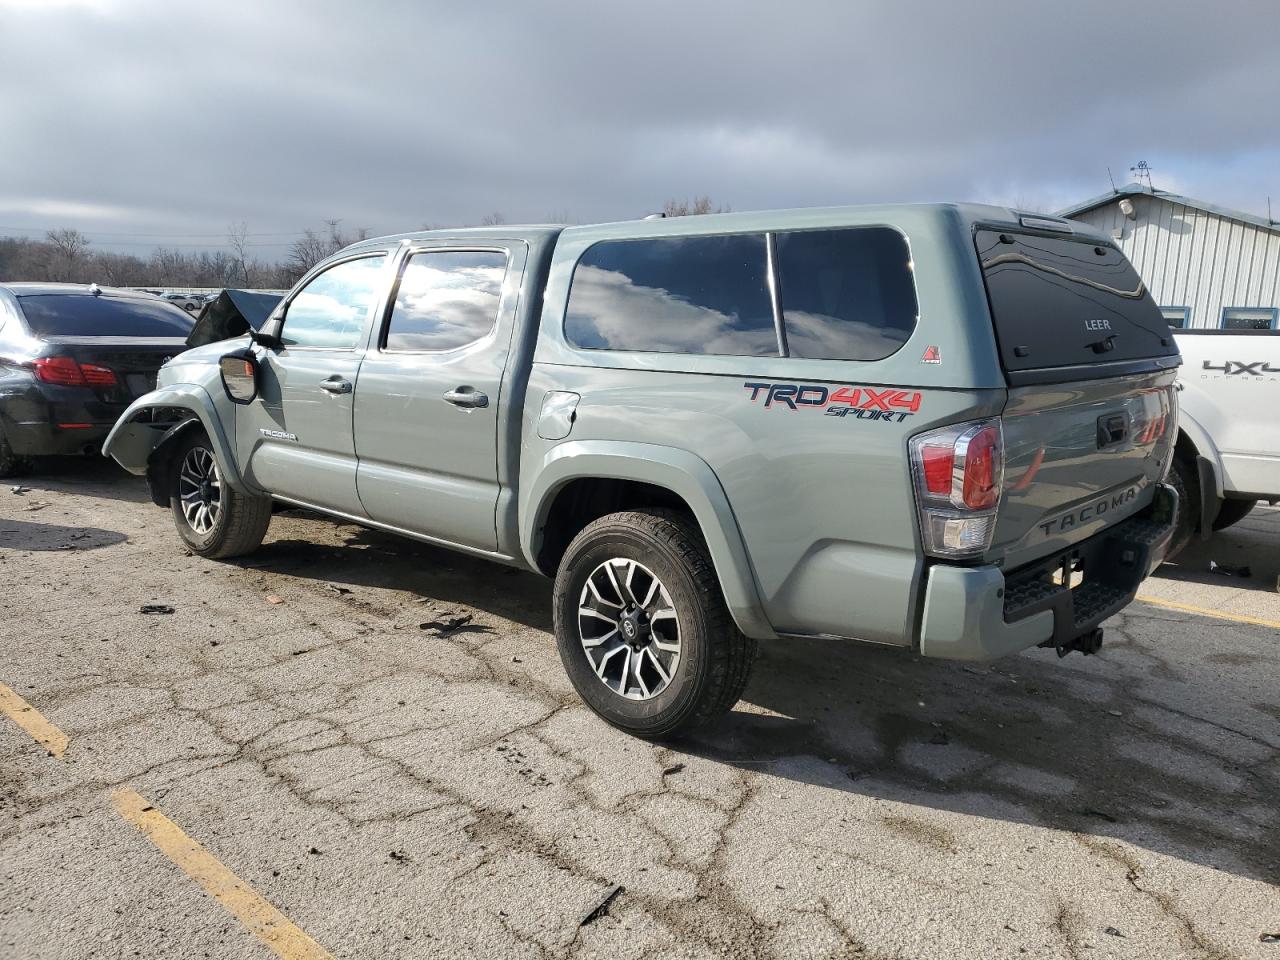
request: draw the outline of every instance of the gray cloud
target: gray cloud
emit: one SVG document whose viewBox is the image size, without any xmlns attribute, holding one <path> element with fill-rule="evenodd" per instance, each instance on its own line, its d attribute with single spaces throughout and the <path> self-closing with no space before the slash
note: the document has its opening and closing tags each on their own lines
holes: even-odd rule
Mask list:
<svg viewBox="0 0 1280 960">
<path fill-rule="evenodd" d="M 228 223 L 245 220 L 255 234 L 288 234 L 332 216 L 382 233 L 433 223 L 474 222 L 495 209 L 514 222 L 565 213 L 580 221 L 631 217 L 659 207 L 669 197 L 705 193 L 738 209 L 887 200 L 982 199 L 1055 206 L 1105 190 L 1108 164 L 1121 182 L 1136 159 L 1151 161 L 1158 185 L 1256 211 L 1280 188 L 1279 71 L 1272 69 L 1280 9 L 1273 1 L 1163 4 L 1143 14 L 1108 1 L 1061 4 L 928 2 L 871 4 L 798 2 L 469 4 L 298 2 L 192 4 L 124 0 L 48 3 L 0 1 L 0 227 L 77 226 L 103 245 L 122 233 L 193 233 L 169 242 L 215 244 Z M 261 253 L 275 255 L 287 238 L 258 236 Z M 161 238 L 134 236 L 113 241 L 146 245 Z"/>
</svg>

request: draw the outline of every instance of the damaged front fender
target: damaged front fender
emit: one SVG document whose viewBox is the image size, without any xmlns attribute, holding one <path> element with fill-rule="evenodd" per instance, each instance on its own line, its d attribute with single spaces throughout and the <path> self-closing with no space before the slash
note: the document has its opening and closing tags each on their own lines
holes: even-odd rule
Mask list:
<svg viewBox="0 0 1280 960">
<path fill-rule="evenodd" d="M 103 444 L 103 455 L 112 457 L 126 470 L 137 475 L 147 475 L 152 487 L 153 501 L 167 506 L 167 497 L 159 499 L 169 487 L 157 473 L 157 465 L 165 466 L 166 454 L 181 437 L 198 423 L 210 439 L 223 481 L 240 492 L 259 493 L 246 484 L 237 466 L 233 449 L 214 401 L 202 386 L 186 383 L 162 387 L 137 399 L 121 416 Z M 159 411 L 174 411 L 159 422 L 147 415 Z"/>
</svg>

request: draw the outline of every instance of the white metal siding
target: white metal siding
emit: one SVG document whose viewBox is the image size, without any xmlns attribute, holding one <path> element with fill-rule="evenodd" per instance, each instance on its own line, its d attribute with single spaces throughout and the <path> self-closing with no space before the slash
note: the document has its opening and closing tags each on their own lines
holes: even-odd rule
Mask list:
<svg viewBox="0 0 1280 960">
<path fill-rule="evenodd" d="M 1191 307 L 1190 327 L 1219 328 L 1223 307 L 1280 307 L 1280 228 L 1272 230 L 1152 196 L 1133 195 L 1135 219 L 1128 220 L 1119 209 L 1119 199 L 1074 217 L 1113 237 L 1121 230 L 1116 242 L 1142 276 L 1161 307 Z"/>
</svg>

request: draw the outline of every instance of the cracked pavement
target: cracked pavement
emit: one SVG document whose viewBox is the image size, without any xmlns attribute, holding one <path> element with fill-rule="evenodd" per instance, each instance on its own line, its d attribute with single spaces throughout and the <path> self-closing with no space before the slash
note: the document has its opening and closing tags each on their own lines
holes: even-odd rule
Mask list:
<svg viewBox="0 0 1280 960">
<path fill-rule="evenodd" d="M 576 700 L 550 639 L 550 581 L 299 511 L 277 514 L 261 552 L 233 563 L 210 562 L 184 552 L 167 511 L 151 506 L 141 482 L 100 461 L 44 466 L 22 495 L 0 489 L 0 678 L 71 738 L 60 761 L 0 717 L 0 954 L 17 957 L 270 957 L 266 947 L 111 809 L 112 789 L 135 789 L 336 957 L 961 957 L 1280 957 L 1259 935 L 1280 932 L 1280 630 L 1137 604 L 1109 623 L 1102 656 L 1087 658 L 1034 651 L 986 666 L 923 661 L 904 653 L 817 640 L 765 643 L 745 699 L 732 716 L 694 739 L 655 747 L 607 728 Z M 1262 509 L 1217 539 L 1254 563 L 1254 582 L 1230 581 L 1232 603 L 1274 604 L 1277 511 Z M 1145 592 L 1209 603 L 1217 584 L 1169 568 Z M 625 888 L 591 924 L 578 924 L 615 883 Z M 419 628 L 470 614 L 452 633 Z M 147 602 L 174 606 L 171 616 L 138 613 Z"/>
</svg>

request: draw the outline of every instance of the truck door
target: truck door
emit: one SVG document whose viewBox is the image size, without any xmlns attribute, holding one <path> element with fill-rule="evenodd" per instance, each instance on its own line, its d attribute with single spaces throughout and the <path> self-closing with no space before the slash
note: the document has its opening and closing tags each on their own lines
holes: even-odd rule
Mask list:
<svg viewBox="0 0 1280 960">
<path fill-rule="evenodd" d="M 369 518 L 438 540 L 482 550 L 496 550 L 495 512 L 500 490 L 497 455 L 498 411 L 527 249 L 523 242 L 485 240 L 471 245 L 437 241 L 414 246 L 404 256 L 379 329 L 372 338 L 356 384 L 354 421 L 358 492 Z"/>
<path fill-rule="evenodd" d="M 337 262 L 316 275 L 286 302 L 281 335 L 282 345 L 275 349 L 260 349 L 260 390 L 258 399 L 241 409 L 237 417 L 237 447 L 250 479 L 274 495 L 357 516 L 365 515 L 356 490 L 356 464 L 352 428 L 353 393 L 372 314 L 388 283 L 388 252 L 376 251 Z"/>
</svg>

